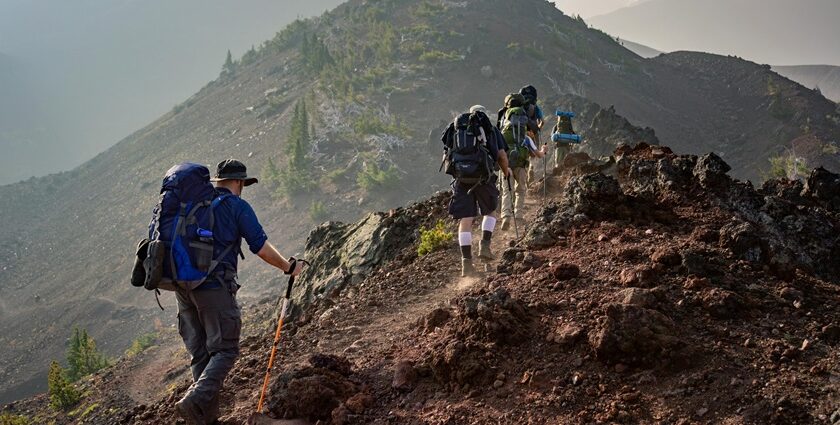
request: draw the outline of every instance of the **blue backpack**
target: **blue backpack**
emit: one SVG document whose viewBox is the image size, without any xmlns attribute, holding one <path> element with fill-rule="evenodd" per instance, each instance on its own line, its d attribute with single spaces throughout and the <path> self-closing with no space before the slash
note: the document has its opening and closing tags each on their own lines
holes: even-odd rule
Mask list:
<svg viewBox="0 0 840 425">
<path fill-rule="evenodd" d="M 149 236 L 143 266 L 146 275 L 143 286 L 149 290 L 175 290 L 179 289 L 192 290 L 198 287 L 215 271 L 220 259 L 225 257 L 237 244 L 232 244 L 225 248 L 219 255 L 214 257 L 214 210 L 227 198 L 233 194 L 219 194 L 211 183 L 209 170 L 203 165 L 191 163 L 183 163 L 168 169 L 161 186 L 159 202 L 153 211 L 153 216 L 149 225 Z"/>
</svg>

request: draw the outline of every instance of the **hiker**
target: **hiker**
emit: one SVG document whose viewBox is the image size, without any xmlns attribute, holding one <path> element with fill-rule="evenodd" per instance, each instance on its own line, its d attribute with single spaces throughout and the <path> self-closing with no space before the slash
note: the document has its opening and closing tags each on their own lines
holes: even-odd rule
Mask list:
<svg viewBox="0 0 840 425">
<path fill-rule="evenodd" d="M 502 219 L 501 230 L 509 229 L 511 219 L 522 219 L 521 214 L 525 204 L 525 196 L 527 188 L 528 169 L 531 158 L 545 158 L 549 146 L 538 147 L 531 137 L 527 135 L 529 130 L 538 134 L 539 130 L 535 122 L 529 118 L 524 107 L 526 100 L 520 93 L 507 95 L 504 108 L 500 110 L 499 127 L 507 144 L 508 160 L 513 182 L 513 194 L 506 185 L 502 185 Z"/>
<path fill-rule="evenodd" d="M 498 206 L 499 196 L 496 165 L 505 176 L 510 174 L 506 153 L 501 146 L 500 133 L 492 124 L 486 114 L 484 106 L 476 105 L 471 108 L 469 113 L 461 114 L 448 126 L 441 139 L 444 145 L 447 167 L 446 172 L 454 177 L 452 184 L 453 194 L 449 207 L 449 213 L 459 221 L 458 240 L 462 258 L 462 277 L 475 276 L 476 272 L 472 259 L 472 225 L 475 217 L 482 216 L 482 238 L 479 244 L 479 258 L 489 261 L 495 259 L 490 246 L 496 223 L 496 210 Z"/>
<path fill-rule="evenodd" d="M 565 158 L 571 151 L 574 144 L 568 140 L 563 140 L 558 137 L 554 137 L 555 134 L 575 135 L 571 119 L 574 114 L 568 113 L 564 113 L 558 112 L 558 120 L 552 132 L 552 140 L 559 139 L 555 142 L 554 163 L 554 168 L 561 168 Z"/>
<path fill-rule="evenodd" d="M 216 175 L 210 180 L 216 184 L 216 200 L 221 199 L 215 210 L 213 233 L 214 255 L 219 255 L 218 265 L 201 285 L 192 290 L 176 289 L 178 309 L 178 330 L 191 357 L 191 369 L 194 381 L 185 394 L 175 405 L 177 413 L 190 424 L 210 424 L 217 420 L 219 415 L 219 393 L 226 376 L 232 368 L 239 354 L 239 342 L 241 327 L 241 312 L 236 300 L 236 295 L 239 285 L 236 280 L 238 257 L 245 258 L 241 251 L 241 240 L 245 240 L 251 252 L 257 255 L 265 262 L 292 276 L 298 276 L 305 267 L 302 263 L 288 260 L 270 243 L 253 209 L 241 196 L 244 188 L 258 182 L 257 178 L 249 177 L 245 165 L 233 158 L 218 163 Z"/>
<path fill-rule="evenodd" d="M 524 97 L 525 101 L 523 106 L 531 123 L 529 126 L 528 135 L 533 141 L 538 148 L 542 147 L 541 136 L 541 131 L 544 125 L 544 113 L 538 104 L 538 93 L 536 88 L 531 84 L 520 89 L 519 93 Z M 540 169 L 547 165 L 542 162 L 546 160 L 540 158 L 535 158 L 535 160 L 531 161 L 528 173 L 528 181 L 533 182 Z"/>
</svg>

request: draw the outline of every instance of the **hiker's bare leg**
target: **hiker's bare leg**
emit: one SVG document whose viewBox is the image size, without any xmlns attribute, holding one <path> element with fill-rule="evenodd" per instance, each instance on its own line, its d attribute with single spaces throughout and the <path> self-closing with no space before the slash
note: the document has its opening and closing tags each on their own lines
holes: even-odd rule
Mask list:
<svg viewBox="0 0 840 425">
<path fill-rule="evenodd" d="M 514 192 L 514 210 L 512 216 L 517 219 L 522 219 L 524 212 L 526 191 L 527 191 L 527 168 L 513 168 L 514 184 L 513 190 Z"/>
</svg>

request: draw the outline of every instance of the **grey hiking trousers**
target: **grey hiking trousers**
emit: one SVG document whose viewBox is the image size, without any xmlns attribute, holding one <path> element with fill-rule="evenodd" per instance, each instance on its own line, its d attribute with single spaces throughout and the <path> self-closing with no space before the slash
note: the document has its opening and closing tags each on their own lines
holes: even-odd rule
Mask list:
<svg viewBox="0 0 840 425">
<path fill-rule="evenodd" d="M 189 388 L 185 396 L 206 412 L 211 407 L 222 387 L 225 378 L 233 367 L 240 351 L 239 344 L 241 329 L 241 311 L 235 299 L 236 282 L 222 283 L 222 288 L 203 289 L 190 291 L 176 291 L 178 306 L 178 330 L 191 357 L 191 369 L 194 382 Z"/>
</svg>

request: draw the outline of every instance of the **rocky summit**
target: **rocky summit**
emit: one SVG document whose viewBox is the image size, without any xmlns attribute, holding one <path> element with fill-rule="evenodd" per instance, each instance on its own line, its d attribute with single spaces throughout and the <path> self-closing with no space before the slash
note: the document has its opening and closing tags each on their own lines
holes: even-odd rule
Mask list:
<svg viewBox="0 0 840 425">
<path fill-rule="evenodd" d="M 610 159 L 569 158 L 577 164 L 551 174 L 549 203 L 533 210 L 521 241 L 506 233 L 496 237 L 501 259 L 481 278 L 459 278 L 455 244 L 421 257 L 416 253 L 419 229 L 445 217 L 446 193 L 385 213 L 372 214 L 355 224 L 327 223 L 311 232 L 306 255 L 316 265 L 294 294 L 300 313 L 284 329 L 281 359 L 273 372 L 265 414 L 250 423 L 285 424 L 688 423 L 769 424 L 837 423 L 840 329 L 837 317 L 840 243 L 839 176 L 817 168 L 806 182 L 769 181 L 759 189 L 728 176 L 729 165 L 715 155 L 677 155 L 665 146 L 621 146 Z M 168 384 L 170 390 L 149 403 L 133 403 L 119 384 L 137 360 L 127 360 L 85 382 L 86 424 L 173 424 L 173 404 L 189 383 L 184 362 L 170 363 L 161 375 L 148 378 Z M 245 423 L 255 409 L 276 319 L 273 299 L 247 307 L 242 356 L 225 384 L 221 424 Z M 75 421 L 44 410 L 44 396 L 6 406 L 6 411 L 66 424 Z"/>
</svg>

